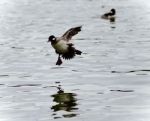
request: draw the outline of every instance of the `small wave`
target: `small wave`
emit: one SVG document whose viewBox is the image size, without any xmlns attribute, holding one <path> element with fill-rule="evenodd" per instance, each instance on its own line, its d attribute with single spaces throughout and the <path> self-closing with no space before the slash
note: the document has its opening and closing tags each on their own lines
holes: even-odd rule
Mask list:
<svg viewBox="0 0 150 121">
<path fill-rule="evenodd" d="M 15 49 L 25 49 L 22 47 L 17 47 L 13 46 L 10 48 Z"/>
<path fill-rule="evenodd" d="M 129 73 L 142 72 L 150 72 L 150 70 L 148 69 L 145 69 L 141 70 L 137 70 L 125 71 L 126 72 L 120 71 L 111 71 L 111 73 Z"/>
<path fill-rule="evenodd" d="M 123 92 L 134 92 L 134 90 L 110 90 L 110 91 Z"/>
<path fill-rule="evenodd" d="M 0 75 L 0 77 L 8 77 L 10 75 L 5 74 L 7 75 L 3 74 L 5 75 Z"/>
<path fill-rule="evenodd" d="M 19 87 L 32 86 L 40 86 L 42 84 L 21 84 L 23 85 L 19 85 L 9 86 L 10 87 Z"/>
</svg>

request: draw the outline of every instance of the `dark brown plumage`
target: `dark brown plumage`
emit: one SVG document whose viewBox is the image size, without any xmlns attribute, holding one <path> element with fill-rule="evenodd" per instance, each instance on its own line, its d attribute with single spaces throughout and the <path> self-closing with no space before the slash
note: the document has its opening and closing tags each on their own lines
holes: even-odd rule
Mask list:
<svg viewBox="0 0 150 121">
<path fill-rule="evenodd" d="M 102 19 L 111 19 L 114 18 L 112 19 L 116 18 L 114 17 L 116 13 L 116 11 L 113 7 L 110 11 L 111 12 L 106 13 L 101 16 Z"/>
<path fill-rule="evenodd" d="M 70 29 L 64 33 L 62 37 L 65 38 L 66 42 L 67 41 L 71 40 L 74 35 L 79 34 L 77 33 L 81 31 L 81 27 L 83 26 L 78 26 L 80 27 L 75 27 Z"/>
</svg>

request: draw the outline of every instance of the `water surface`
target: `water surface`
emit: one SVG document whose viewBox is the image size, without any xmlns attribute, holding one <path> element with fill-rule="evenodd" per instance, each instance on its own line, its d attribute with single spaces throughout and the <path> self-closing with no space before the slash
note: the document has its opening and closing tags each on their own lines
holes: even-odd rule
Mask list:
<svg viewBox="0 0 150 121">
<path fill-rule="evenodd" d="M 150 19 L 149 15 L 150 13 L 148 1 L 125 0 L 110 0 L 109 2 L 104 0 L 37 0 L 0 0 L 0 7 L 0 68 L 0 121 L 52 121 L 57 120 L 64 121 L 68 120 L 75 121 L 150 121 L 150 60 L 150 38 L 150 27 L 149 23 Z M 69 61 L 63 61 L 63 65 L 57 67 L 55 64 L 57 56 L 51 46 L 46 42 L 49 35 L 53 34 L 60 37 L 68 28 L 83 25 L 82 31 L 73 38 L 77 48 L 83 51 L 82 56 L 77 56 L 73 59 Z M 103 20 L 100 17 L 103 13 L 109 11 L 112 7 L 117 9 L 116 23 L 110 23 L 109 21 Z"/>
</svg>

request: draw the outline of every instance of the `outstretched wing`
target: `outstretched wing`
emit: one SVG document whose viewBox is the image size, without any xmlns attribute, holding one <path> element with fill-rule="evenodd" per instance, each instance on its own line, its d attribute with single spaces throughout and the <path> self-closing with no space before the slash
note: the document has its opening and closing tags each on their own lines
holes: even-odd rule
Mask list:
<svg viewBox="0 0 150 121">
<path fill-rule="evenodd" d="M 62 37 L 67 41 L 71 40 L 71 39 L 74 35 L 78 34 L 79 31 L 80 33 L 82 26 L 79 26 L 77 27 L 72 28 L 65 32 L 63 36 Z"/>
</svg>

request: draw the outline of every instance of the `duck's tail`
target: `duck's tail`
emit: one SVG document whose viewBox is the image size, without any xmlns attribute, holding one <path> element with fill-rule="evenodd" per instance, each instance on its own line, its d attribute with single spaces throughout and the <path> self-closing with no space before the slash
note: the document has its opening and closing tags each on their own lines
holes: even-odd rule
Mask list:
<svg viewBox="0 0 150 121">
<path fill-rule="evenodd" d="M 76 50 L 75 48 L 75 54 L 80 55 L 83 53 L 79 50 Z"/>
</svg>

